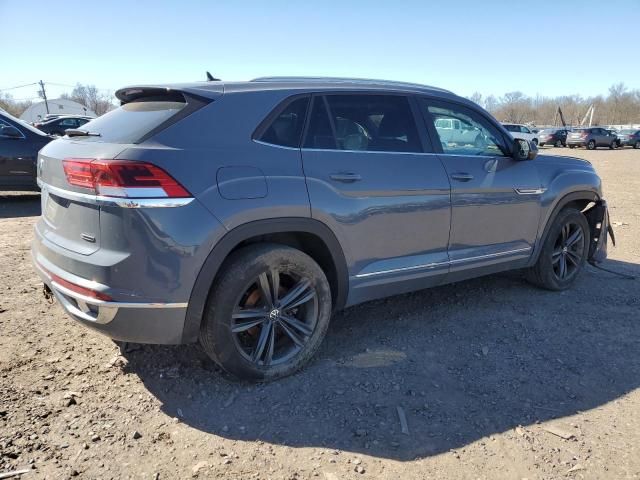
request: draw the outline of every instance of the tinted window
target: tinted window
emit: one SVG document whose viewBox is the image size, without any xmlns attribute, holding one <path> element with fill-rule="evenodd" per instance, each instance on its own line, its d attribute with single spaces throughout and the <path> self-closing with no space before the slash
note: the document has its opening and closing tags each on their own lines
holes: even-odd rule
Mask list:
<svg viewBox="0 0 640 480">
<path fill-rule="evenodd" d="M 304 97 L 291 101 L 273 120 L 259 139 L 261 141 L 276 145 L 298 148 L 300 144 L 300 139 L 305 121 L 309 97 Z"/>
<path fill-rule="evenodd" d="M 520 130 L 519 126 L 515 125 L 504 125 L 504 126 L 508 131 L 513 132 L 520 132 Z"/>
<path fill-rule="evenodd" d="M 314 99 L 308 128 L 304 146 L 308 148 L 325 149 L 336 149 L 337 147 L 333 132 L 326 107 L 324 97 L 316 96 Z"/>
<path fill-rule="evenodd" d="M 500 156 L 504 155 L 500 146 L 502 141 L 498 132 L 488 120 L 466 108 L 442 102 L 432 104 L 421 99 L 421 107 L 427 109 L 428 113 L 425 117 L 433 119 L 433 126 L 437 132 L 444 154 L 492 156 Z M 461 129 L 443 128 L 439 126 L 444 124 L 443 120 L 450 120 L 454 123 L 459 122 Z"/>
<path fill-rule="evenodd" d="M 77 126 L 76 120 L 74 119 L 67 118 L 60 121 L 59 124 L 60 126 L 73 127 Z"/>
<path fill-rule="evenodd" d="M 522 126 L 519 128 L 521 129 L 521 133 L 524 133 L 528 134 L 532 132 L 527 128 L 528 127 Z"/>
<path fill-rule="evenodd" d="M 84 128 L 92 132 L 101 133 L 99 139 L 104 142 L 123 143 L 135 143 L 155 128 L 176 114 L 186 106 L 185 102 L 167 101 L 138 101 L 125 104 L 89 122 Z M 86 138 L 96 138 L 94 137 L 75 137 L 74 140 Z"/>
<path fill-rule="evenodd" d="M 339 150 L 361 151 L 418 152 L 422 151 L 413 115 L 407 98 L 402 96 L 386 95 L 326 95 L 326 99 L 330 116 L 329 126 L 333 129 L 336 146 Z M 318 132 L 311 130 L 312 136 L 317 136 Z"/>
</svg>

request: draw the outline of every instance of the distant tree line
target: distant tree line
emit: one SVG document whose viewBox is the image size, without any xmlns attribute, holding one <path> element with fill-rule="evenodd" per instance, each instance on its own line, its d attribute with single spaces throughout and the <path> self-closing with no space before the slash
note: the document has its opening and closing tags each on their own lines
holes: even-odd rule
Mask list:
<svg viewBox="0 0 640 480">
<path fill-rule="evenodd" d="M 70 93 L 63 93 L 60 98 L 76 101 L 99 116 L 116 107 L 115 98 L 109 94 L 103 93 L 94 85 L 85 85 L 78 83 Z M 0 92 L 0 108 L 17 117 L 18 117 L 29 107 L 35 102 L 31 100 L 21 101 L 15 100 L 12 95 Z"/>
<path fill-rule="evenodd" d="M 515 123 L 531 123 L 537 125 L 552 125 L 556 119 L 556 112 L 559 106 L 562 111 L 566 123 L 570 125 L 578 125 L 592 104 L 595 109 L 593 120 L 593 125 L 611 125 L 640 123 L 640 89 L 630 90 L 621 82 L 610 87 L 606 96 L 601 95 L 586 98 L 579 95 L 574 95 L 554 97 L 528 96 L 519 91 L 510 92 L 499 98 L 492 95 L 484 97 L 478 92 L 474 93 L 469 99 L 482 106 L 496 117 L 499 121 Z"/>
</svg>

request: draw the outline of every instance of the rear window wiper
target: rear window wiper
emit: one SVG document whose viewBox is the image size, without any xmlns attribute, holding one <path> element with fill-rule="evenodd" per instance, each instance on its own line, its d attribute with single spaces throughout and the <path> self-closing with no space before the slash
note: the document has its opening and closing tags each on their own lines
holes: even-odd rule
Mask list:
<svg viewBox="0 0 640 480">
<path fill-rule="evenodd" d="M 65 134 L 70 137 L 81 136 L 101 136 L 101 134 L 96 132 L 91 132 L 86 130 L 76 129 L 65 129 Z"/>
</svg>

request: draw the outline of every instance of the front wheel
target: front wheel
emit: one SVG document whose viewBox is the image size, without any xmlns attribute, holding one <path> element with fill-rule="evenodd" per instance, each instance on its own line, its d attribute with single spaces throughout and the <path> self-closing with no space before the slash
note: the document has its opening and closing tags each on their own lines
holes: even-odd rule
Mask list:
<svg viewBox="0 0 640 480">
<path fill-rule="evenodd" d="M 638 142 L 635 142 L 634 147 L 634 149 L 640 149 L 640 141 L 636 141 Z"/>
<path fill-rule="evenodd" d="M 328 328 L 332 307 L 330 286 L 323 271 L 313 259 L 304 253 L 291 247 L 274 244 L 263 244 L 244 247 L 231 255 L 216 278 L 215 285 L 208 302 L 200 333 L 200 341 L 206 353 L 226 371 L 242 379 L 255 380 L 270 380 L 290 375 L 299 369 L 311 359 L 319 347 Z"/>
<path fill-rule="evenodd" d="M 538 144 L 538 139 L 534 138 L 532 141 L 532 142 L 537 148 Z"/>
<path fill-rule="evenodd" d="M 609 148 L 612 149 L 612 150 L 617 148 L 618 146 L 617 142 L 613 141 L 610 145 Z"/>
<path fill-rule="evenodd" d="M 590 140 L 587 145 L 587 149 L 590 150 L 595 150 L 596 148 L 596 142 L 594 140 Z"/>
<path fill-rule="evenodd" d="M 588 223 L 584 215 L 578 210 L 571 208 L 566 208 L 560 212 L 551 225 L 536 264 L 527 271 L 527 279 L 532 283 L 543 288 L 557 291 L 567 289 L 573 284 L 584 267 L 588 255 L 590 240 L 590 232 Z"/>
<path fill-rule="evenodd" d="M 561 140 L 557 140 L 555 143 L 555 147 L 562 147 L 562 142 Z"/>
<path fill-rule="evenodd" d="M 574 149 L 575 147 L 575 145 L 569 145 L 570 150 L 571 149 Z"/>
</svg>

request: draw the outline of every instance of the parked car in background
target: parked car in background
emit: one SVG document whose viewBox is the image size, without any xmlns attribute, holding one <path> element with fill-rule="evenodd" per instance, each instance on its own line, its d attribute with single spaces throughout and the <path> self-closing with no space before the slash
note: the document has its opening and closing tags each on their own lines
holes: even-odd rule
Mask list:
<svg viewBox="0 0 640 480">
<path fill-rule="evenodd" d="M 435 127 L 438 133 L 440 141 L 446 144 L 452 143 L 460 145 L 475 145 L 480 146 L 484 145 L 485 141 L 481 130 L 467 122 L 458 119 L 444 118 L 440 118 L 435 121 Z"/>
<path fill-rule="evenodd" d="M 0 190 L 9 191 L 17 191 L 21 190 L 32 191 L 38 191 L 36 180 L 36 163 L 38 150 L 51 141 L 51 137 L 3 111 L 0 114 Z"/>
<path fill-rule="evenodd" d="M 640 149 L 640 129 L 623 129 L 618 134 L 619 146 L 621 147 L 630 146 L 636 149 Z"/>
<path fill-rule="evenodd" d="M 54 119 L 65 117 L 69 117 L 86 118 L 90 120 L 96 117 L 93 117 L 85 115 L 63 114 L 46 114 L 40 121 L 35 123 L 44 123 Z"/>
<path fill-rule="evenodd" d="M 540 148 L 546 144 L 549 144 L 558 147 L 565 147 L 568 133 L 568 130 L 565 128 L 551 128 L 542 130 L 538 133 L 539 143 Z"/>
<path fill-rule="evenodd" d="M 601 261 L 606 255 L 608 217 L 599 177 L 590 162 L 563 157 L 537 156 L 537 147 L 527 140 L 514 139 L 492 116 L 472 102 L 443 89 L 397 82 L 345 79 L 265 78 L 247 82 L 215 82 L 123 88 L 115 93 L 123 105 L 44 147 L 39 156 L 38 180 L 42 188 L 42 217 L 36 224 L 31 256 L 49 295 L 53 295 L 72 318 L 115 339 L 134 342 L 176 344 L 200 341 L 206 353 L 228 372 L 245 379 L 268 380 L 291 374 L 312 358 L 324 338 L 333 311 L 362 302 L 506 270 L 525 269 L 531 283 L 552 290 L 566 290 L 576 281 L 587 261 Z M 446 142 L 442 136 L 455 127 L 482 136 L 483 141 Z"/>
<path fill-rule="evenodd" d="M 617 148 L 618 144 L 616 135 L 601 127 L 575 127 L 569 134 L 567 137 L 567 144 L 570 148 L 581 147 L 583 146 L 590 150 L 593 150 L 599 147 L 609 147 L 611 150 Z"/>
<path fill-rule="evenodd" d="M 51 135 L 62 136 L 65 134 L 65 130 L 70 129 L 76 129 L 90 121 L 91 117 L 85 117 L 66 116 L 53 119 L 46 122 L 33 124 L 35 127 L 42 131 Z"/>
<path fill-rule="evenodd" d="M 533 142 L 537 146 L 539 143 L 539 139 L 537 134 L 532 132 L 530 128 L 525 125 L 517 124 L 513 124 L 503 123 L 504 128 L 511 133 L 514 138 L 519 138 L 527 140 Z"/>
<path fill-rule="evenodd" d="M 608 132 L 613 136 L 615 137 L 616 147 L 617 148 L 619 148 L 621 146 L 621 142 L 618 135 L 618 131 L 614 129 L 608 128 L 610 129 L 604 129 Z"/>
</svg>

